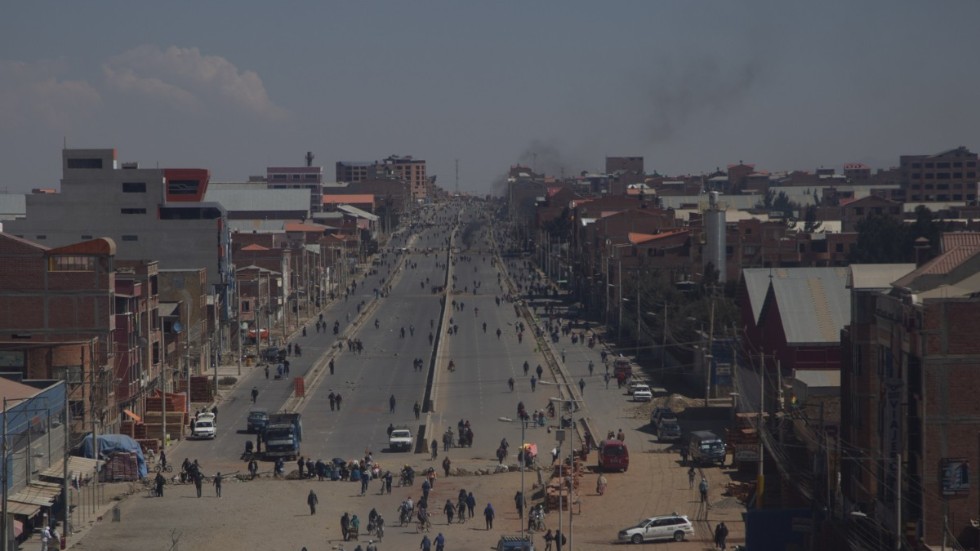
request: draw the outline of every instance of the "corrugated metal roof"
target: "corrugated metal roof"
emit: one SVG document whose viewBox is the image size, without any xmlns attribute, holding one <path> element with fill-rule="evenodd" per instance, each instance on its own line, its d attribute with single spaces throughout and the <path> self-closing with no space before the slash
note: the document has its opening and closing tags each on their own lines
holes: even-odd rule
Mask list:
<svg viewBox="0 0 980 551">
<path fill-rule="evenodd" d="M 839 332 L 850 319 L 850 293 L 846 287 L 850 270 L 846 268 L 754 268 L 742 270 L 754 318 L 758 323 L 771 280 L 787 343 L 793 344 L 839 342 Z"/>
<path fill-rule="evenodd" d="M 221 203 L 228 212 L 268 211 L 291 211 L 308 212 L 310 208 L 310 191 L 306 189 L 227 189 L 213 189 L 209 188 L 205 196 L 205 201 L 211 201 Z"/>
<path fill-rule="evenodd" d="M 811 369 L 798 369 L 794 371 L 794 378 L 810 388 L 817 388 L 840 387 L 841 381 L 840 370 L 836 369 L 825 369 L 821 370 Z"/>
<path fill-rule="evenodd" d="M 753 320 L 758 323 L 769 285 L 769 277 L 773 270 L 768 268 L 747 268 L 743 270 L 743 279 L 745 282 L 753 315 Z"/>
<path fill-rule="evenodd" d="M 851 272 L 848 286 L 853 289 L 889 289 L 892 283 L 916 269 L 914 263 L 901 263 L 899 264 L 853 264 L 849 267 Z"/>
<path fill-rule="evenodd" d="M 378 216 L 371 213 L 350 205 L 342 204 L 337 207 L 337 209 L 355 216 L 366 219 L 372 221 L 376 221 L 380 218 Z"/>
<path fill-rule="evenodd" d="M 850 293 L 846 286 L 849 271 L 845 268 L 774 268 L 773 288 L 787 342 L 791 344 L 818 343 L 832 343 L 839 342 L 841 330 L 850 319 Z"/>
</svg>

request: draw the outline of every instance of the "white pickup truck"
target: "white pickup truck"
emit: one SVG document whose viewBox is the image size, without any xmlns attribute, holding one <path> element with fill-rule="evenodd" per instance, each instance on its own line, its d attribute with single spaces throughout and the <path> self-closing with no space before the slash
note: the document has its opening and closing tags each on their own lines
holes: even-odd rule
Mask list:
<svg viewBox="0 0 980 551">
<path fill-rule="evenodd" d="M 413 437 L 411 431 L 406 428 L 397 428 L 391 431 L 389 438 L 389 451 L 411 451 L 413 444 Z"/>
</svg>

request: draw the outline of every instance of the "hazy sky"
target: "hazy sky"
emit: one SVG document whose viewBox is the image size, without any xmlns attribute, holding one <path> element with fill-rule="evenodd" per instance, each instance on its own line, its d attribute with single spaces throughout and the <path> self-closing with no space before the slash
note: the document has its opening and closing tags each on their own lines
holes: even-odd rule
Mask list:
<svg viewBox="0 0 980 551">
<path fill-rule="evenodd" d="M 0 192 L 59 185 L 61 144 L 79 148 L 117 147 L 119 159 L 154 166 L 209 168 L 215 181 L 243 179 L 272 165 L 302 165 L 305 151 L 312 150 L 331 178 L 337 160 L 369 161 L 395 154 L 425 159 L 443 187 L 454 188 L 454 159 L 460 161 L 460 189 L 486 193 L 513 163 L 523 162 L 554 174 L 603 169 L 606 155 L 643 155 L 648 173 L 700 173 L 741 160 L 769 170 L 808 169 L 859 160 L 877 167 L 896 166 L 899 154 L 932 153 L 961 145 L 980 150 L 980 1 L 873 1 L 769 2 L 676 0 L 524 2 L 484 1 L 292 2 L 288 1 L 126 2 L 8 2 L 0 19 Z"/>
</svg>

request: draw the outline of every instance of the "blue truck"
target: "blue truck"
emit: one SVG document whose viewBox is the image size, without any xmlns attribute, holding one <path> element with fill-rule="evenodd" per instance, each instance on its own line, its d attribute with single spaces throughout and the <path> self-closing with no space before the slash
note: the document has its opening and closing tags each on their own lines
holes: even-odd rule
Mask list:
<svg viewBox="0 0 980 551">
<path fill-rule="evenodd" d="M 262 432 L 262 439 L 265 447 L 264 454 L 266 459 L 284 458 L 286 460 L 295 460 L 300 456 L 302 436 L 302 430 L 301 413 L 277 413 L 270 415 L 267 423 Z"/>
</svg>

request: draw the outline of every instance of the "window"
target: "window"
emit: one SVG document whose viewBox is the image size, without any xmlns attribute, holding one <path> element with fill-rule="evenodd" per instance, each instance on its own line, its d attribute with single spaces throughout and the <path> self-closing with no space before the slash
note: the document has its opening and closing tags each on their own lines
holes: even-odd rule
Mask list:
<svg viewBox="0 0 980 551">
<path fill-rule="evenodd" d="M 974 172 L 968 172 L 967 174 L 967 178 L 974 178 L 976 177 L 976 173 Z"/>
<path fill-rule="evenodd" d="M 934 165 L 934 163 L 925 163 L 924 167 L 930 169 L 935 168 Z"/>
<path fill-rule="evenodd" d="M 946 180 L 950 179 L 950 174 L 945 172 L 941 172 L 936 174 L 936 178 L 940 180 Z"/>
<path fill-rule="evenodd" d="M 911 166 L 913 169 L 917 169 L 921 168 L 921 163 L 912 163 Z"/>
<path fill-rule="evenodd" d="M 953 194 L 953 196 L 952 196 L 954 201 L 961 201 L 963 196 L 961 195 L 963 194 Z"/>
<path fill-rule="evenodd" d="M 924 176 L 926 180 L 930 180 L 934 179 L 934 174 L 932 173 L 926 173 Z"/>
<path fill-rule="evenodd" d="M 130 234 L 128 235 L 121 235 L 122 241 L 126 241 L 133 242 L 138 241 L 138 237 L 139 236 Z"/>
<path fill-rule="evenodd" d="M 301 176 L 298 174 L 293 174 L 292 177 L 293 180 L 300 180 Z"/>
<path fill-rule="evenodd" d="M 101 158 L 71 158 L 67 160 L 67 169 L 103 169 L 103 163 Z"/>
<path fill-rule="evenodd" d="M 121 208 L 121 214 L 146 214 L 146 208 Z"/>
<path fill-rule="evenodd" d="M 123 193 L 146 193 L 146 184 L 143 182 L 124 182 L 122 185 L 122 189 Z"/>
<path fill-rule="evenodd" d="M 80 400 L 69 400 L 69 409 L 72 420 L 80 420 L 84 418 L 84 401 Z"/>
<path fill-rule="evenodd" d="M 963 175 L 963 173 L 961 172 L 956 172 L 952 174 L 952 177 L 955 179 L 962 179 Z"/>
<path fill-rule="evenodd" d="M 82 240 L 89 240 L 93 239 L 93 236 L 91 235 L 84 235 L 80 236 L 81 241 Z"/>
<path fill-rule="evenodd" d="M 91 256 L 78 256 L 61 255 L 50 257 L 48 261 L 48 271 L 94 271 L 96 266 L 96 258 Z"/>
<path fill-rule="evenodd" d="M 961 168 L 963 165 L 963 163 L 961 162 L 954 162 L 952 166 L 955 168 Z"/>
<path fill-rule="evenodd" d="M 250 312 L 251 308 L 250 301 L 246 300 L 242 300 L 241 303 L 241 308 L 242 312 Z"/>
<path fill-rule="evenodd" d="M 199 181 L 195 180 L 175 180 L 168 182 L 168 193 L 172 195 L 195 195 L 198 191 Z"/>
<path fill-rule="evenodd" d="M 950 163 L 946 162 L 940 162 L 942 163 L 937 163 L 936 168 L 950 168 Z"/>
<path fill-rule="evenodd" d="M 855 210 L 855 214 L 860 216 L 864 214 L 864 208 L 860 207 L 856 207 Z"/>
<path fill-rule="evenodd" d="M 43 234 L 39 235 L 37 235 L 35 236 L 35 240 L 46 240 L 47 236 Z"/>
</svg>

